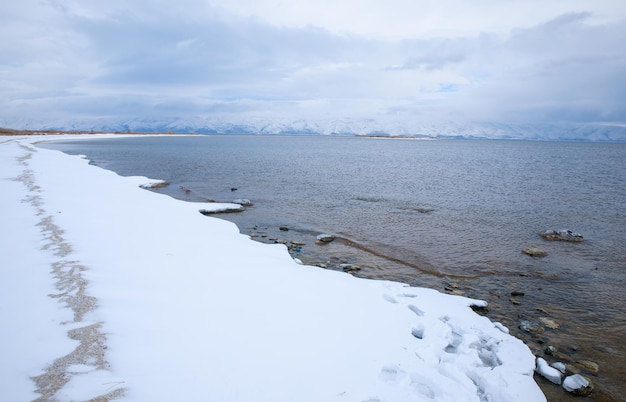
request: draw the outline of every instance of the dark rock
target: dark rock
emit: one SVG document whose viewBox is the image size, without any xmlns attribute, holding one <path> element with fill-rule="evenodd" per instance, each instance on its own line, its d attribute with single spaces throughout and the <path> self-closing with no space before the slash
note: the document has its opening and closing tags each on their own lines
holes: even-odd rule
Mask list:
<svg viewBox="0 0 626 402">
<path fill-rule="evenodd" d="M 553 346 L 547 346 L 544 351 L 546 355 L 548 355 L 552 356 L 557 359 L 569 362 L 569 363 L 573 362 L 573 359 L 569 356 L 560 352 Z"/>
<path fill-rule="evenodd" d="M 352 264 L 346 263 L 342 264 L 339 265 L 339 266 L 343 271 L 348 272 L 352 272 L 359 271 L 361 268 L 358 266 Z"/>
<path fill-rule="evenodd" d="M 475 312 L 482 315 L 487 314 L 489 311 L 489 309 L 487 305 L 471 305 L 470 308 Z"/>
<path fill-rule="evenodd" d="M 516 291 L 516 290 L 511 292 L 511 296 L 524 296 L 525 294 L 525 293 L 521 291 Z"/>
<path fill-rule="evenodd" d="M 245 209 L 241 206 L 237 206 L 239 207 L 226 207 L 212 210 L 200 209 L 199 212 L 204 215 L 211 215 L 225 213 L 240 212 L 244 210 Z"/>
<path fill-rule="evenodd" d="M 285 226 L 280 226 L 279 229 L 281 231 L 289 231 L 289 228 Z"/>
</svg>

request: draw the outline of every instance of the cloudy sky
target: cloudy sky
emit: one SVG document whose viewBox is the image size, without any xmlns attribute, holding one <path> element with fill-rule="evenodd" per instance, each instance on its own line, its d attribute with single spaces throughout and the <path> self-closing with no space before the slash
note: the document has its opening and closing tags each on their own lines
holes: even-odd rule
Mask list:
<svg viewBox="0 0 626 402">
<path fill-rule="evenodd" d="M 3 3 L 0 7 L 0 122 L 36 121 L 43 125 L 59 120 L 104 119 L 139 119 L 208 116 L 236 122 L 250 118 L 279 119 L 369 119 L 442 121 L 559 122 L 597 122 L 622 124 L 626 122 L 626 1 L 622 0 L 288 0 L 106 0 L 25 0 Z"/>
</svg>

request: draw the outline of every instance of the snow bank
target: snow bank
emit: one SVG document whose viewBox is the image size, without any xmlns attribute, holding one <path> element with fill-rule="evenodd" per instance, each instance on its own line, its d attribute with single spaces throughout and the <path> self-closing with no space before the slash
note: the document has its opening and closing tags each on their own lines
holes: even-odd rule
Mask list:
<svg viewBox="0 0 626 402">
<path fill-rule="evenodd" d="M 258 244 L 239 232 L 234 224 L 198 213 L 214 205 L 184 202 L 141 189 L 140 185 L 153 182 L 145 177 L 123 177 L 91 165 L 85 159 L 34 147 L 32 143 L 43 138 L 0 137 L 0 213 L 4 223 L 0 245 L 3 257 L 0 301 L 1 341 L 0 388 L 8 400 L 31 400 L 44 389 L 59 400 L 86 400 L 103 394 L 129 401 L 396 401 L 419 400 L 454 401 L 546 401 L 532 377 L 536 359 L 521 341 L 507 334 L 504 327 L 474 313 L 469 307 L 484 302 L 392 282 L 359 279 L 343 273 L 300 265 L 291 259 L 284 245 Z M 46 386 L 55 376 L 34 382 L 30 380 L 61 362 L 65 380 L 55 387 Z M 92 348 L 76 355 L 77 342 L 67 337 L 70 330 L 89 335 Z M 71 274 L 77 284 L 60 293 L 60 275 Z M 95 301 L 90 308 L 81 310 L 78 301 Z"/>
</svg>

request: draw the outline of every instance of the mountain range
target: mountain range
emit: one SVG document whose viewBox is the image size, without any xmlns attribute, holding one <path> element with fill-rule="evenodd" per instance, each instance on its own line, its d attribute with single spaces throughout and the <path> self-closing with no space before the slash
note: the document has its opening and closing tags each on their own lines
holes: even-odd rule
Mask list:
<svg viewBox="0 0 626 402">
<path fill-rule="evenodd" d="M 92 132 L 143 132 L 220 134 L 269 134 L 326 135 L 441 138 L 477 138 L 610 142 L 626 142 L 626 124 L 596 123 L 517 123 L 441 121 L 437 122 L 411 121 L 395 121 L 391 119 L 337 119 L 315 120 L 300 119 L 294 120 L 285 119 L 243 118 L 235 122 L 213 117 L 172 117 L 151 119 L 147 118 L 127 119 L 102 118 L 82 119 L 71 121 L 45 121 L 41 119 L 0 119 L 0 127 L 22 130 L 47 130 Z"/>
</svg>

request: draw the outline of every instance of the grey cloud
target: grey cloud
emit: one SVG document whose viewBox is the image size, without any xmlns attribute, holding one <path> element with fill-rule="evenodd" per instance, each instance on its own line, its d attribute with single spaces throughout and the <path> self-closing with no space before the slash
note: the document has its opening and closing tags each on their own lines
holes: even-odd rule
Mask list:
<svg viewBox="0 0 626 402">
<path fill-rule="evenodd" d="M 162 116 L 227 115 L 231 118 L 253 114 L 279 118 L 291 113 L 294 119 L 330 115 L 349 118 L 387 116 L 390 121 L 413 118 L 470 119 L 509 121 L 626 121 L 626 49 L 626 24 L 622 22 L 594 26 L 590 13 L 571 13 L 535 26 L 511 31 L 508 36 L 485 33 L 473 36 L 390 41 L 337 35 L 316 27 L 294 28 L 271 26 L 252 18 L 235 17 L 210 8 L 201 0 L 191 0 L 191 6 L 160 5 L 129 2 L 105 3 L 95 2 L 80 10 L 77 3 L 61 7 L 41 6 L 34 15 L 46 24 L 23 26 L 28 19 L 27 6 L 19 6 L 6 17 L 0 16 L 0 33 L 5 36 L 12 29 L 14 41 L 0 41 L 0 48 L 5 56 L 0 62 L 0 107 L 5 115 L 29 114 L 107 117 L 124 116 Z"/>
</svg>

